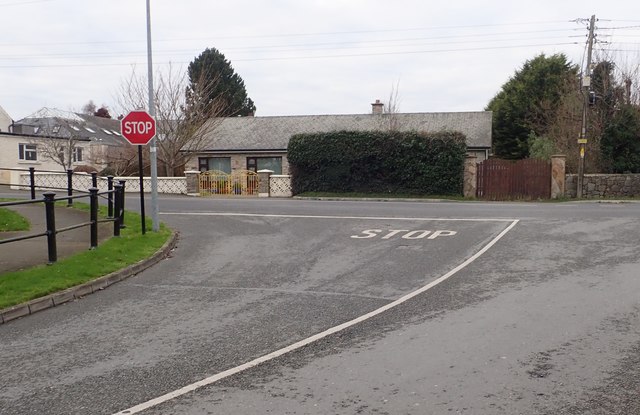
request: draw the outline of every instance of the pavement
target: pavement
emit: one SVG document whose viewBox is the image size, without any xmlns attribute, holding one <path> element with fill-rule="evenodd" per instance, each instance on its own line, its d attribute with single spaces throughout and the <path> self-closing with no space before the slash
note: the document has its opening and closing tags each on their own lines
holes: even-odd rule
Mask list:
<svg viewBox="0 0 640 415">
<path fill-rule="evenodd" d="M 48 263 L 48 252 L 46 236 L 0 245 L 0 274 L 7 272 L 16 271 Z M 28 231 L 10 232 L 0 233 L 0 239 L 4 239 L 41 233 L 46 231 L 45 209 L 43 203 L 13 206 L 7 208 L 17 212 L 29 220 L 31 226 Z M 81 228 L 59 233 L 56 240 L 57 244 L 58 260 L 90 248 L 90 230 L 87 226 Z M 89 221 L 89 213 L 81 210 L 60 206 L 56 206 L 55 211 L 56 228 L 62 228 Z M 104 223 L 99 225 L 98 234 L 98 240 L 99 244 L 113 235 L 113 223 Z"/>
</svg>

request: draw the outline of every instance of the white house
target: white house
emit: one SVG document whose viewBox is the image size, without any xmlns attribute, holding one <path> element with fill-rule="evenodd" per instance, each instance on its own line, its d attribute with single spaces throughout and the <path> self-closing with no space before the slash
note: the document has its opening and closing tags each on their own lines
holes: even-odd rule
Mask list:
<svg viewBox="0 0 640 415">
<path fill-rule="evenodd" d="M 0 111 L 0 180 L 0 184 L 18 184 L 20 172 L 10 171 L 6 169 L 27 169 L 33 166 L 36 170 L 61 171 L 66 169 L 47 155 L 45 149 L 51 149 L 52 145 L 63 147 L 67 143 L 72 141 L 73 149 L 71 167 L 88 166 L 99 170 L 106 167 L 106 162 L 101 156 L 107 147 L 124 145 L 126 142 L 120 133 L 120 121 L 46 108 L 18 121 L 12 122 L 10 118 L 5 130 L 1 127 L 6 124 Z"/>
<path fill-rule="evenodd" d="M 8 169 L 28 170 L 32 166 L 38 171 L 55 171 L 64 172 L 63 168 L 52 160 L 43 156 L 39 146 L 45 138 L 39 136 L 19 134 L 0 132 L 0 185 L 15 185 L 19 184 L 19 177 L 22 172 Z M 79 158 L 73 165 L 80 165 L 85 154 L 88 154 L 90 150 L 90 140 L 84 140 L 76 142 L 76 148 L 74 151 L 74 158 Z"/>
<path fill-rule="evenodd" d="M 0 132 L 8 132 L 13 121 L 12 119 L 6 111 L 0 106 Z"/>
</svg>

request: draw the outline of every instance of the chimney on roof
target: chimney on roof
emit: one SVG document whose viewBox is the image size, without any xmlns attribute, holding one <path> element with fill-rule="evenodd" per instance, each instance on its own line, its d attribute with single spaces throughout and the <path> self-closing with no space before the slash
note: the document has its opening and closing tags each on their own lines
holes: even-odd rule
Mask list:
<svg viewBox="0 0 640 415">
<path fill-rule="evenodd" d="M 375 103 L 372 103 L 372 114 L 383 114 L 384 104 L 378 99 L 376 99 Z"/>
</svg>

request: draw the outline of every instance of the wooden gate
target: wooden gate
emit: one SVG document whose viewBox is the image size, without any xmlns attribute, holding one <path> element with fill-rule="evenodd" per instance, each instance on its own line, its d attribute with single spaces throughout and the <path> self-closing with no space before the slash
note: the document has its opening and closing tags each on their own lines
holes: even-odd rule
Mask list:
<svg viewBox="0 0 640 415">
<path fill-rule="evenodd" d="M 477 177 L 477 198 L 489 200 L 518 200 L 549 199 L 551 192 L 551 165 L 549 161 L 534 159 L 527 159 L 515 161 L 496 159 L 488 159 L 478 164 Z"/>
<path fill-rule="evenodd" d="M 199 180 L 199 191 L 201 196 L 224 195 L 249 196 L 257 195 L 258 191 L 258 174 L 254 172 L 245 170 L 235 171 L 230 174 L 220 171 L 211 171 L 201 172 Z"/>
</svg>

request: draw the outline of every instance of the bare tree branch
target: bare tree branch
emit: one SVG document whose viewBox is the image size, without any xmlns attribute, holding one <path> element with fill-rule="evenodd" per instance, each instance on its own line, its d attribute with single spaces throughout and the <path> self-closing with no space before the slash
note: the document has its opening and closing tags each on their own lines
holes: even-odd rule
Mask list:
<svg viewBox="0 0 640 415">
<path fill-rule="evenodd" d="M 398 115 L 400 110 L 399 79 L 395 84 L 392 84 L 388 100 L 383 107 L 383 111 L 379 118 L 380 129 L 390 131 L 399 131 L 399 124 Z"/>
<path fill-rule="evenodd" d="M 220 115 L 224 113 L 223 99 L 215 99 L 206 105 L 202 98 L 210 96 L 209 91 L 215 90 L 219 78 L 195 83 L 196 89 L 188 88 L 188 81 L 186 72 L 180 69 L 176 70 L 173 65 L 169 65 L 166 71 L 156 73 L 154 97 L 155 98 L 157 127 L 156 143 L 158 148 L 158 159 L 164 168 L 166 176 L 173 176 L 187 164 L 194 154 L 204 149 L 207 142 L 206 137 L 211 134 L 221 121 Z M 144 108 L 148 93 L 146 76 L 137 76 L 134 68 L 130 77 L 124 80 L 119 91 L 118 103 L 124 113 L 137 109 Z"/>
<path fill-rule="evenodd" d="M 53 161 L 65 170 L 72 169 L 74 161 L 74 154 L 83 150 L 76 150 L 82 147 L 78 144 L 83 141 L 77 132 L 79 125 L 71 120 L 59 117 L 54 117 L 45 120 L 46 125 L 40 125 L 36 134 L 42 137 L 30 140 L 31 143 L 37 145 L 38 151 L 44 158 Z"/>
<path fill-rule="evenodd" d="M 91 164 L 99 166 L 107 166 L 104 174 L 110 174 L 116 176 L 129 176 L 138 173 L 138 158 L 136 146 L 126 145 L 120 145 L 118 146 L 104 146 L 93 148 L 89 160 Z M 147 147 L 143 151 L 143 169 L 149 165 L 149 152 Z"/>
</svg>

